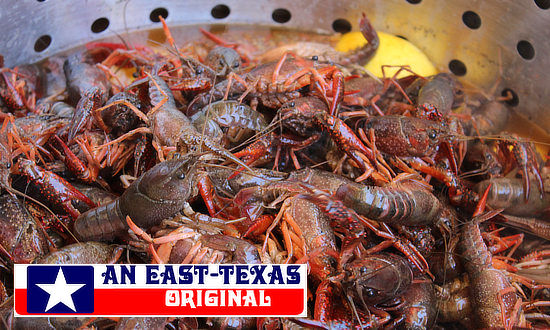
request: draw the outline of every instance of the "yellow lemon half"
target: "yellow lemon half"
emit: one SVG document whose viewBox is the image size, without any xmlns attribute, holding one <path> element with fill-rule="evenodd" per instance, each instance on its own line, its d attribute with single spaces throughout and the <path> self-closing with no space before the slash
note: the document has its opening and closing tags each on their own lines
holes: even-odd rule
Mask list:
<svg viewBox="0 0 550 330">
<path fill-rule="evenodd" d="M 383 77 L 381 65 L 409 65 L 412 71 L 423 76 L 428 76 L 436 74 L 437 70 L 424 53 L 408 41 L 390 34 L 382 32 L 378 32 L 380 43 L 379 47 L 375 55 L 364 67 L 378 77 Z M 360 32 L 351 32 L 343 35 L 338 42 L 336 46 L 336 50 L 343 52 L 349 51 L 365 45 L 366 41 Z M 385 68 L 386 77 L 391 77 L 399 68 Z M 408 71 L 402 71 L 398 76 L 398 78 L 410 75 Z"/>
</svg>

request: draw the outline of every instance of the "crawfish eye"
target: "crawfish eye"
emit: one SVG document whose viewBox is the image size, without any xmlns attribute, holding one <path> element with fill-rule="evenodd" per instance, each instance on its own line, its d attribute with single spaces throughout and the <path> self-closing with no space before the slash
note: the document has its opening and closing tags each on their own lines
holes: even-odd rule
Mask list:
<svg viewBox="0 0 550 330">
<path fill-rule="evenodd" d="M 376 290 L 375 290 L 371 288 L 365 288 L 363 291 L 366 296 L 368 297 L 372 297 L 376 295 Z"/>
<path fill-rule="evenodd" d="M 294 101 L 289 103 L 289 107 L 295 107 L 295 102 Z"/>
<path fill-rule="evenodd" d="M 428 137 L 433 140 L 436 139 L 437 135 L 437 132 L 434 130 L 432 130 L 428 132 Z"/>
<path fill-rule="evenodd" d="M 367 268 L 366 266 L 362 266 L 360 269 L 360 272 L 363 274 L 367 273 Z"/>
<path fill-rule="evenodd" d="M 200 67 L 199 67 L 195 70 L 196 74 L 202 74 L 203 73 L 203 69 Z"/>
<path fill-rule="evenodd" d="M 178 175 L 178 179 L 182 180 L 185 179 L 186 176 L 185 173 L 181 172 L 183 173 L 181 173 Z"/>
<path fill-rule="evenodd" d="M 311 59 L 313 61 L 317 61 L 318 60 L 318 56 L 317 55 L 313 55 Z"/>
<path fill-rule="evenodd" d="M 241 64 L 237 61 L 238 62 L 234 62 L 232 66 L 234 67 L 232 68 L 238 68 L 240 65 Z"/>
</svg>

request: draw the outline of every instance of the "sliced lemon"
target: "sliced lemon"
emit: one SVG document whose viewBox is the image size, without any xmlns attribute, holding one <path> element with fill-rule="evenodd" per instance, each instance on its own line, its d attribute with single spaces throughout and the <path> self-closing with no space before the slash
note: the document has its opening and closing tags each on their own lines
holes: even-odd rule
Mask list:
<svg viewBox="0 0 550 330">
<path fill-rule="evenodd" d="M 382 32 L 378 32 L 380 43 L 379 47 L 375 55 L 364 67 L 378 77 L 383 77 L 382 69 L 382 65 L 391 65 L 396 66 L 409 65 L 412 71 L 423 76 L 428 76 L 436 74 L 437 70 L 425 54 L 414 45 L 408 41 L 391 34 Z M 336 46 L 336 50 L 343 52 L 349 51 L 365 45 L 366 41 L 360 32 L 351 32 L 343 35 L 338 42 Z M 385 68 L 384 71 L 387 77 L 392 77 L 399 68 Z M 410 75 L 408 71 L 403 71 L 397 76 L 399 78 Z"/>
</svg>

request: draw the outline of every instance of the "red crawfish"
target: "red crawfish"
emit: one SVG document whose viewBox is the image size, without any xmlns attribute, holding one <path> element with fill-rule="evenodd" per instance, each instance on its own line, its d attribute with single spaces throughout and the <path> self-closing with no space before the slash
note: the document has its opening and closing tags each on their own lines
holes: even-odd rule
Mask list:
<svg viewBox="0 0 550 330">
<path fill-rule="evenodd" d="M 84 195 L 65 180 L 52 172 L 45 170 L 31 161 L 26 159 L 21 158 L 16 165 L 13 173 L 21 175 L 38 190 L 38 195 L 52 205 L 63 210 L 75 220 L 80 214 L 72 204 L 73 199 L 79 200 L 85 203 L 88 207 L 93 208 L 96 206 L 89 198 Z"/>
<path fill-rule="evenodd" d="M 320 131 L 327 131 L 338 146 L 364 171 L 373 167 L 369 162 L 358 155 L 357 153 L 361 153 L 373 160 L 373 154 L 354 133 L 352 129 L 339 118 L 330 114 L 326 103 L 317 97 L 301 97 L 288 102 L 282 105 L 279 111 L 281 122 L 284 128 L 301 136 L 308 137 L 308 145 L 320 138 Z M 259 158 L 268 152 L 273 141 L 270 135 L 255 142 L 244 150 L 238 153 L 239 156 L 251 156 L 249 162 Z"/>
<path fill-rule="evenodd" d="M 200 264 L 217 263 L 257 264 L 262 263 L 258 249 L 255 245 L 244 239 L 222 234 L 222 231 L 233 234 L 231 230 L 225 227 L 225 223 L 215 223 L 208 219 L 206 223 L 203 219 L 193 220 L 177 214 L 175 217 L 162 221 L 161 228 L 153 234 L 154 239 L 150 237 L 128 219 L 129 228 L 140 238 L 145 239 L 145 244 L 138 240 L 131 241 L 130 244 L 143 250 L 147 250 L 144 245 L 148 243 L 149 247 L 148 251 L 152 254 L 152 261 L 156 263 L 169 263 L 173 264 L 186 263 Z M 155 250 L 155 245 L 159 247 Z"/>
<path fill-rule="evenodd" d="M 334 116 L 338 102 L 343 98 L 343 74 L 338 68 L 330 63 L 321 63 L 316 55 L 311 59 L 299 57 L 289 58 L 289 53 L 284 53 L 279 61 L 261 64 L 246 73 L 239 75 L 230 75 L 228 79 L 216 84 L 209 92 L 198 95 L 189 106 L 188 112 L 193 113 L 211 102 L 225 98 L 240 95 L 242 101 L 245 97 L 251 98 L 251 106 L 254 110 L 259 103 L 271 108 L 277 108 L 286 102 L 302 95 L 300 90 L 307 86 L 312 86 L 323 98 L 327 99 L 328 90 L 332 91 L 332 102 L 330 102 L 330 113 Z M 364 36 L 371 41 L 367 46 L 373 50 L 371 55 L 378 45 L 378 39 L 374 31 L 370 31 Z M 362 32 L 372 27 L 364 16 L 360 23 Z"/>
<path fill-rule="evenodd" d="M 453 137 L 448 128 L 444 123 L 415 117 L 395 116 L 381 116 L 368 118 L 363 126 L 366 131 L 373 128 L 376 139 L 375 143 L 377 148 L 385 154 L 402 157 L 417 157 L 432 156 L 437 150 L 438 146 Z"/>
</svg>

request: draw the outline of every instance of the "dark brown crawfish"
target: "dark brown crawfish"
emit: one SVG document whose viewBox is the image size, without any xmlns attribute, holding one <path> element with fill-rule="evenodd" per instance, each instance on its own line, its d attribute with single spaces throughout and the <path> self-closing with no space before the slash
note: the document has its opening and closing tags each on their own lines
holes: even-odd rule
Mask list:
<svg viewBox="0 0 550 330">
<path fill-rule="evenodd" d="M 209 67 L 216 72 L 216 76 L 224 78 L 230 73 L 239 71 L 241 68 L 241 59 L 239 53 L 235 49 L 227 47 L 218 46 L 210 50 L 205 60 L 205 64 Z"/>
<path fill-rule="evenodd" d="M 344 262 L 341 269 L 337 269 L 332 252 L 337 251 L 336 241 L 329 217 L 314 203 L 298 195 L 284 202 L 284 221 L 281 225 L 281 229 L 285 238 L 285 245 L 289 252 L 289 258 L 295 256 L 301 259 L 306 258 L 311 269 L 311 275 L 317 288 L 313 315 L 315 320 L 329 326 L 348 324 L 349 327 L 355 323 L 341 314 L 351 314 L 351 308 L 347 307 L 348 302 L 340 303 L 343 296 L 339 290 L 340 286 L 344 288 L 344 294 L 353 297 L 358 305 L 364 307 L 359 311 L 361 320 L 364 325 L 379 326 L 388 321 L 388 316 L 368 315 L 368 308 L 378 302 L 393 298 L 395 294 L 399 294 L 407 285 L 407 274 L 410 282 L 412 275 L 411 270 L 404 259 L 396 256 L 376 255 L 366 256 L 351 263 Z M 294 235 L 289 235 L 288 231 L 294 231 L 303 241 L 296 240 Z M 391 287 L 382 283 L 392 283 Z"/>
<path fill-rule="evenodd" d="M 495 178 L 483 181 L 477 184 L 474 188 L 478 193 L 482 193 L 491 185 L 487 201 L 488 205 L 495 209 L 504 209 L 504 213 L 517 216 L 523 216 L 530 217 L 542 214 L 547 211 L 550 204 L 550 194 L 539 191 L 538 185 L 533 185 L 537 190 L 533 193 L 529 194 L 528 198 L 525 202 L 525 185 L 521 179 L 504 177 L 502 178 Z"/>
<path fill-rule="evenodd" d="M 341 186 L 336 192 L 335 197 L 340 200 L 348 207 L 354 210 L 358 213 L 374 220 L 389 223 L 393 223 L 411 226 L 433 224 L 440 218 L 444 208 L 439 199 L 426 189 L 414 186 L 414 184 L 404 184 L 386 187 L 368 186 L 354 183 L 350 183 Z"/>
<path fill-rule="evenodd" d="M 123 251 L 123 247 L 114 245 L 109 245 L 98 242 L 85 242 L 83 243 L 77 243 L 65 246 L 56 251 L 36 259 L 32 262 L 38 264 L 100 264 L 115 263 L 120 257 Z"/>
<path fill-rule="evenodd" d="M 68 140 L 71 142 L 84 126 L 91 125 L 91 116 L 93 112 L 107 101 L 111 87 L 110 83 L 104 73 L 94 65 L 91 54 L 86 52 L 74 54 L 68 57 L 63 66 L 67 82 L 67 88 L 69 93 L 69 97 L 73 104 L 78 102 L 68 133 Z"/>
<path fill-rule="evenodd" d="M 373 305 L 379 304 L 400 296 L 408 290 L 413 278 L 412 270 L 406 259 L 397 255 L 387 253 L 383 254 L 362 256 L 362 257 L 344 265 L 343 268 L 345 275 L 341 282 L 347 294 L 360 304 Z"/>
<path fill-rule="evenodd" d="M 459 322 L 465 326 L 471 326 L 472 319 L 472 308 L 470 300 L 470 288 L 468 276 L 466 275 L 459 277 L 441 286 L 436 286 L 437 303 L 438 313 L 438 321 L 443 322 Z"/>
<path fill-rule="evenodd" d="M 130 186 L 119 198 L 112 202 L 91 210 L 79 216 L 74 225 L 75 235 L 82 240 L 92 240 L 109 241 L 122 234 L 127 230 L 126 216 L 130 216 L 133 221 L 140 227 L 146 229 L 158 224 L 163 220 L 182 210 L 190 197 L 195 195 L 195 162 L 199 159 L 193 156 L 166 161 L 158 164 L 148 171 L 134 182 Z"/>
<path fill-rule="evenodd" d="M 267 63 L 259 65 L 248 72 L 241 75 L 237 78 L 225 80 L 215 85 L 209 92 L 197 95 L 188 108 L 188 113 L 193 113 L 202 108 L 211 102 L 223 99 L 226 94 L 233 97 L 247 93 L 247 98 L 251 99 L 251 106 L 254 110 L 259 103 L 271 108 L 277 108 L 288 101 L 301 96 L 300 88 L 312 85 L 325 96 L 328 85 L 327 81 L 332 82 L 331 86 L 334 92 L 343 87 L 343 75 L 336 66 L 326 63 L 318 63 L 318 61 L 304 58 L 289 58 L 286 53 L 280 61 Z M 315 82 L 322 83 L 322 87 Z"/>
<path fill-rule="evenodd" d="M 418 277 L 413 280 L 408 290 L 402 295 L 401 299 L 404 303 L 404 306 L 400 310 L 393 324 L 401 324 L 402 327 L 408 329 L 430 329 L 435 325 L 437 310 L 435 291 L 433 283 L 430 279 L 423 277 Z"/>
<path fill-rule="evenodd" d="M 335 275 L 321 283 L 318 287 L 315 308 L 315 319 L 330 327 L 356 328 L 360 326 L 365 327 L 380 327 L 390 321 L 390 314 L 376 307 L 377 304 L 394 299 L 405 292 L 410 286 L 412 278 L 412 271 L 406 260 L 396 255 L 385 253 L 381 254 L 364 256 L 351 262 L 344 262 L 340 271 Z M 342 308 L 350 304 L 354 304 L 353 308 Z M 357 312 L 346 316 L 352 309 Z M 342 301 L 343 296 L 347 296 L 348 301 Z"/>
<path fill-rule="evenodd" d="M 63 66 L 67 84 L 67 88 L 69 93 L 69 98 L 74 105 L 83 97 L 88 90 L 98 87 L 101 92 L 101 102 L 104 103 L 107 101 L 108 94 L 110 90 L 110 84 L 105 74 L 95 66 L 93 56 L 88 52 L 84 52 L 80 53 L 76 53 L 68 57 Z"/>
<path fill-rule="evenodd" d="M 29 263 L 36 258 L 48 253 L 48 242 L 44 232 L 39 226 L 34 218 L 29 214 L 24 206 L 14 197 L 8 194 L 0 195 L 0 241 L 2 253 L 14 263 Z"/>
<path fill-rule="evenodd" d="M 511 115 L 511 111 L 505 103 L 493 100 L 491 101 L 485 102 L 480 106 L 473 109 L 469 118 L 467 117 L 461 121 L 466 135 L 471 136 L 484 136 L 498 134 L 506 128 Z"/>
<path fill-rule="evenodd" d="M 152 75 L 149 82 L 149 92 L 151 100 L 151 104 L 154 108 L 148 112 L 147 116 L 155 141 L 163 146 L 175 147 L 184 151 L 196 151 L 202 147 L 243 166 L 253 172 L 250 168 L 224 148 L 205 136 L 198 132 L 189 119 L 180 111 L 176 108 L 175 101 L 172 94 L 165 81 L 158 76 Z"/>
<path fill-rule="evenodd" d="M 429 78 L 424 84 L 419 91 L 417 101 L 417 105 L 422 106 L 432 106 L 436 108 L 438 112 L 444 116 L 449 114 L 454 106 L 455 101 L 454 99 L 459 90 L 456 85 L 459 84 L 454 77 L 447 73 L 440 73 Z"/>
<path fill-rule="evenodd" d="M 119 103 L 123 101 L 129 103 L 139 110 L 142 111 L 143 106 L 138 97 L 127 92 L 121 92 L 112 96 L 106 103 L 106 108 L 101 111 L 100 117 L 95 117 L 101 119 L 99 126 L 107 133 L 116 138 L 129 131 L 136 128 L 139 124 L 139 117 L 124 104 L 118 104 L 115 106 L 108 106 L 114 103 Z"/>
<path fill-rule="evenodd" d="M 252 131 L 259 132 L 264 130 L 268 125 L 262 114 L 250 108 L 248 105 L 231 100 L 219 101 L 208 105 L 200 111 L 189 118 L 199 132 L 203 132 L 207 135 L 216 140 L 221 140 L 223 136 L 221 126 L 228 130 L 228 139 L 232 142 L 238 142 L 244 134 L 247 139 L 246 133 Z"/>
<path fill-rule="evenodd" d="M 473 220 L 464 224 L 462 228 L 462 239 L 460 244 L 462 251 L 465 267 L 470 279 L 470 296 L 474 314 L 474 323 L 478 328 L 501 327 L 506 327 L 518 325 L 521 317 L 521 307 L 516 306 L 518 299 L 515 289 L 510 283 L 505 274 L 501 271 L 492 267 L 492 256 L 483 240 L 479 226 L 479 220 L 475 217 Z"/>
<path fill-rule="evenodd" d="M 147 329 L 164 329 L 169 323 L 169 319 L 166 317 L 125 317 L 120 319 L 115 328 L 117 330 Z"/>
<path fill-rule="evenodd" d="M 394 223 L 411 226 L 418 225 L 432 224 L 442 217 L 445 209 L 437 197 L 424 188 L 416 187 L 412 184 L 401 184 L 387 187 L 369 186 L 356 183 L 339 175 L 323 171 L 308 168 L 303 170 L 296 171 L 290 174 L 287 181 L 301 182 L 305 183 L 310 187 L 318 187 L 329 194 L 333 194 L 335 198 L 351 209 L 375 221 Z M 311 192 L 306 187 L 296 193 Z"/>
</svg>

